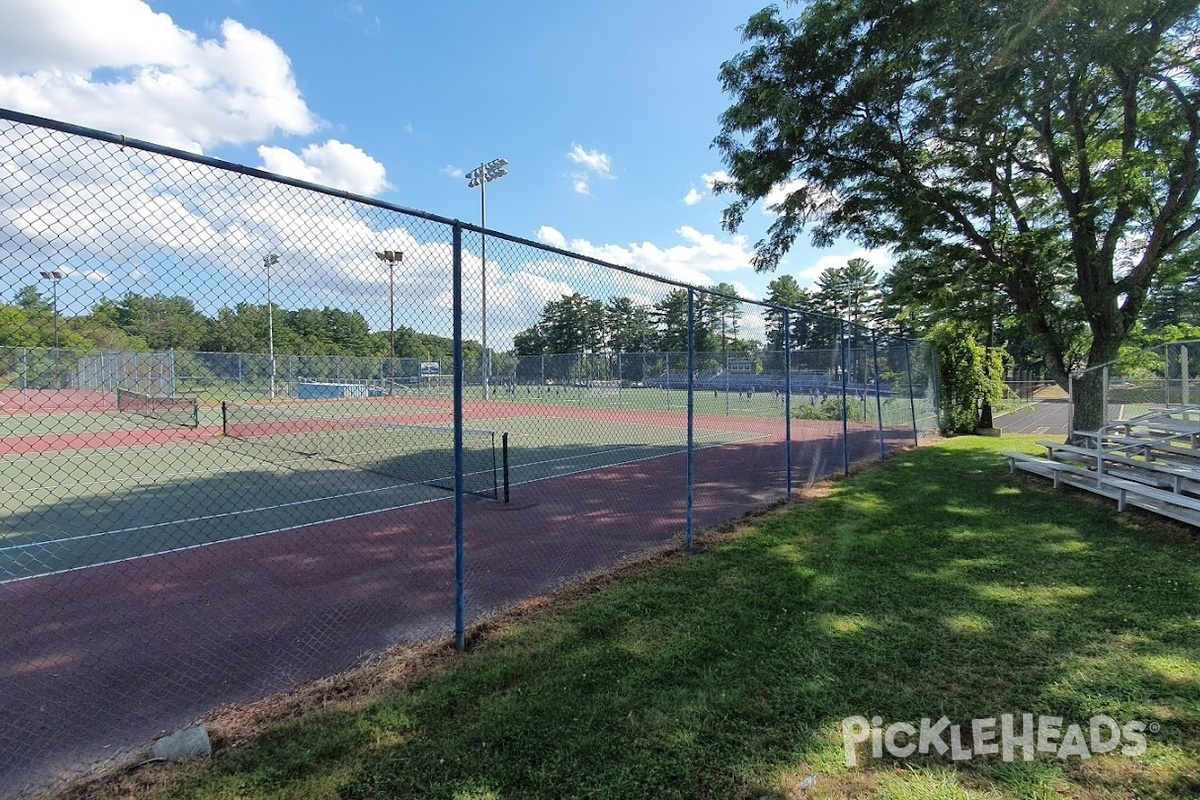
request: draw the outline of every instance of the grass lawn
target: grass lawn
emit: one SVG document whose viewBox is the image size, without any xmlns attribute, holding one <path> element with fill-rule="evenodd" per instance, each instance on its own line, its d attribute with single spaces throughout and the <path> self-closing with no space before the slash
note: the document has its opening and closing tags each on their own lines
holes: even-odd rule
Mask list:
<svg viewBox="0 0 1200 800">
<path fill-rule="evenodd" d="M 823 496 L 765 516 L 698 555 L 669 557 L 581 599 L 505 627 L 463 657 L 441 652 L 436 665 L 389 691 L 276 726 L 246 745 L 220 749 L 209 763 L 180 766 L 146 765 L 114 785 L 88 787 L 87 797 L 324 798 L 728 797 L 733 798 L 1200 798 L 1200 537 L 1196 530 L 1113 510 L 1113 503 L 1053 491 L 1036 479 L 1010 476 L 999 449 L 1039 451 L 1032 436 L 960 438 L 921 448 L 832 486 Z M 857 766 L 847 766 L 841 721 L 856 714 L 888 724 L 945 718 L 961 726 L 961 745 L 972 747 L 971 721 L 1027 713 L 1062 718 L 1056 748 L 1072 723 L 1081 726 L 1086 750 L 1089 719 L 1104 714 L 1121 724 L 1145 722 L 1142 754 L 1038 755 L 1031 761 L 986 754 L 955 761 L 949 753 L 873 758 L 869 740 L 856 748 Z"/>
</svg>

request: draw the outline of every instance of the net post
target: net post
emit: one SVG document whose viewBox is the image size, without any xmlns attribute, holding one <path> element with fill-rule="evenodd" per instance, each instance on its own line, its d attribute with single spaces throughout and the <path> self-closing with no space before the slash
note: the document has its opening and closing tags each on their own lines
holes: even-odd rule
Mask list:
<svg viewBox="0 0 1200 800">
<path fill-rule="evenodd" d="M 465 593 L 465 543 L 464 539 L 465 507 L 464 453 L 463 442 L 463 384 L 464 378 L 462 320 L 463 313 L 462 230 L 461 224 L 456 220 L 453 225 L 452 243 L 453 272 L 453 397 L 455 486 L 454 505 L 455 529 L 454 538 L 455 560 L 454 568 L 455 590 L 455 648 L 460 652 L 465 650 L 466 600 Z"/>
<path fill-rule="evenodd" d="M 509 448 L 509 433 L 505 431 L 502 435 L 502 470 L 503 492 L 503 499 L 504 503 L 510 503 L 510 471 Z"/>
</svg>

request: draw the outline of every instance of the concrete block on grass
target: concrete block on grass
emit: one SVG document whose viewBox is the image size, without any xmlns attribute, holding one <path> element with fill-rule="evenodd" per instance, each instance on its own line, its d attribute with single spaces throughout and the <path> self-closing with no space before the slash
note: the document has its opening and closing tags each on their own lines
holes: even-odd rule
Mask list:
<svg viewBox="0 0 1200 800">
<path fill-rule="evenodd" d="M 193 758 L 205 758 L 210 756 L 212 752 L 211 741 L 203 725 L 195 725 L 181 730 L 156 741 L 153 750 L 154 757 L 168 761 L 181 761 Z"/>
</svg>

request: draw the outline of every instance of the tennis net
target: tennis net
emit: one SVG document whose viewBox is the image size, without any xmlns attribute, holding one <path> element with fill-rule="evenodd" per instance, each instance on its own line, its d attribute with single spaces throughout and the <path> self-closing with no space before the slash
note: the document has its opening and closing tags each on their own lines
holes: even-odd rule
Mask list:
<svg viewBox="0 0 1200 800">
<path fill-rule="evenodd" d="M 194 398 L 152 395 L 116 389 L 117 411 L 173 427 L 198 427 L 199 423 L 198 401 Z"/>
<path fill-rule="evenodd" d="M 419 484 L 454 492 L 454 429 L 450 426 L 402 424 L 369 417 L 313 417 L 298 409 L 284 406 L 258 406 L 227 402 L 222 402 L 223 445 L 265 462 L 301 468 L 295 457 L 330 462 L 381 475 L 406 483 Z M 499 496 L 502 472 L 498 457 L 495 431 L 467 429 L 464 433 L 464 486 L 467 493 L 495 498 Z"/>
</svg>

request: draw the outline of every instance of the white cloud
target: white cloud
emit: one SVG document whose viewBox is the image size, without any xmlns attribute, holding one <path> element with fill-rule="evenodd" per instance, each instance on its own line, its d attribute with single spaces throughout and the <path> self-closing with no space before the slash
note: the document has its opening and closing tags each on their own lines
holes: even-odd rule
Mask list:
<svg viewBox="0 0 1200 800">
<path fill-rule="evenodd" d="M 780 213 L 779 207 L 792 193 L 806 185 L 805 180 L 795 179 L 774 186 L 763 200 L 762 210 L 765 215 L 774 216 Z M 815 190 L 810 193 L 809 203 L 812 208 L 830 208 L 838 203 L 836 195 L 820 190 Z"/>
<path fill-rule="evenodd" d="M 299 154 L 285 148 L 262 146 L 257 149 L 267 171 L 290 177 L 365 195 L 374 195 L 388 187 L 385 167 L 359 148 L 332 139 L 320 145 L 309 145 Z"/>
<path fill-rule="evenodd" d="M 465 175 L 465 171 L 462 168 L 447 164 L 446 166 L 442 167 L 440 171 L 452 178 L 456 179 L 460 179 Z"/>
<path fill-rule="evenodd" d="M 564 248 L 567 244 L 566 239 L 561 232 L 551 226 L 543 225 L 537 230 L 536 235 L 537 240 L 555 247 Z"/>
<path fill-rule="evenodd" d="M 0 105 L 198 152 L 219 145 L 261 141 L 276 133 L 306 135 L 320 125 L 299 93 L 287 54 L 270 38 L 231 19 L 221 23 L 219 38 L 205 39 L 177 26 L 166 13 L 156 13 L 142 0 L 4 0 L 5 23 L 0 28 Z"/>
<path fill-rule="evenodd" d="M 791 180 L 774 186 L 766 196 L 763 201 L 763 213 L 770 215 L 778 214 L 778 206 L 785 201 L 791 193 L 805 185 L 803 181 L 799 180 Z"/>
<path fill-rule="evenodd" d="M 727 181 L 731 178 L 728 173 L 722 170 L 719 170 L 714 172 L 702 174 L 701 179 L 704 181 L 710 192 L 718 181 Z"/>
<path fill-rule="evenodd" d="M 573 143 L 571 149 L 567 155 L 574 163 L 581 165 L 590 172 L 601 177 L 612 177 L 611 172 L 612 166 L 611 157 L 607 154 L 595 150 L 587 151 L 581 145 Z"/>
<path fill-rule="evenodd" d="M 700 176 L 701 180 L 707 188 L 707 192 L 697 190 L 694 186 L 691 186 L 683 199 L 684 204 L 691 206 L 698 204 L 706 195 L 712 193 L 715 184 L 719 181 L 725 181 L 729 179 L 729 175 L 724 171 L 719 170 L 711 173 L 705 173 Z"/>
<path fill-rule="evenodd" d="M 582 195 L 590 195 L 590 182 L 593 177 L 616 179 L 612 172 L 612 163 L 610 155 L 594 150 L 588 151 L 578 144 L 573 142 L 571 150 L 567 153 L 567 157 L 574 163 L 583 167 L 583 171 L 577 171 L 567 174 L 571 180 L 573 191 Z"/>
<path fill-rule="evenodd" d="M 689 226 L 681 226 L 676 232 L 684 243 L 663 248 L 651 242 L 625 245 L 598 244 L 582 239 L 569 240 L 554 228 L 543 226 L 537 233 L 538 240 L 609 263 L 624 266 L 673 280 L 699 285 L 712 285 L 728 278 L 724 277 L 713 278 L 714 274 L 727 273 L 747 268 L 752 255 L 743 236 L 737 236 L 728 241 L 723 241 L 712 235 L 703 233 Z"/>
</svg>

